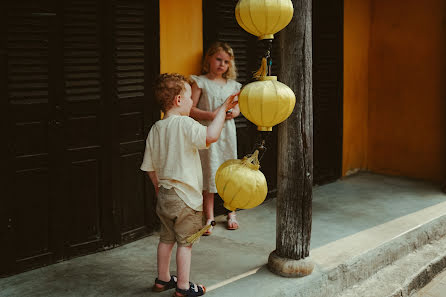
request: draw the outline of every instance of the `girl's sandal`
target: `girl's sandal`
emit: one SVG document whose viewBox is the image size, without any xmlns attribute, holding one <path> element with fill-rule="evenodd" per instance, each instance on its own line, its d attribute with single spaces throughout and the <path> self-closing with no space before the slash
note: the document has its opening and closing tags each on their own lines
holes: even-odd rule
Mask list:
<svg viewBox="0 0 446 297">
<path fill-rule="evenodd" d="M 160 280 L 157 278 L 155 279 L 155 283 L 152 288 L 152 291 L 155 292 L 162 292 L 176 287 L 177 283 L 177 277 L 173 275 L 172 275 L 170 280 L 168 282 Z M 161 285 L 162 286 L 157 286 L 157 285 Z"/>
<path fill-rule="evenodd" d="M 191 282 L 189 282 L 190 287 L 189 288 L 188 290 L 184 290 L 177 287 L 175 292 L 173 296 L 176 297 L 182 297 L 197 296 L 201 296 L 205 294 L 206 290 L 204 286 L 202 285 L 197 285 Z"/>
<path fill-rule="evenodd" d="M 239 227 L 238 221 L 236 219 L 236 215 L 234 214 L 229 213 L 227 216 L 227 230 L 237 230 Z"/>
<path fill-rule="evenodd" d="M 213 230 L 213 226 L 212 226 L 202 234 L 204 235 L 202 236 L 209 236 L 211 235 Z M 206 225 L 212 224 L 210 223 L 214 220 L 213 219 L 209 219 L 206 221 Z"/>
</svg>

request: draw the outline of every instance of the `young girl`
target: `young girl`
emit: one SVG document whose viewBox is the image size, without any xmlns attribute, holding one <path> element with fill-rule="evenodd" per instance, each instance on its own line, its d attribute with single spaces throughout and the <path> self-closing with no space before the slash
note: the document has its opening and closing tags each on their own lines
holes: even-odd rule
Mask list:
<svg viewBox="0 0 446 297">
<path fill-rule="evenodd" d="M 221 42 L 215 42 L 208 50 L 204 58 L 202 69 L 202 75 L 198 76 L 192 75 L 191 77 L 194 82 L 192 85 L 192 94 L 193 106 L 189 115 L 198 121 L 207 126 L 215 117 L 215 111 L 226 99 L 230 95 L 240 90 L 241 84 L 235 81 L 236 75 L 236 69 L 234 61 L 234 54 L 232 49 L 228 44 Z M 221 133 L 220 139 L 205 150 L 200 150 L 200 155 L 203 173 L 203 209 L 208 225 L 214 218 L 214 195 L 217 191 L 215 183 L 215 174 L 220 165 L 227 160 L 237 158 L 237 150 L 236 129 L 234 119 L 241 113 L 237 104 L 232 110 L 228 111 L 225 124 Z M 236 230 L 239 226 L 234 212 L 228 213 L 227 220 L 227 230 Z M 210 235 L 212 231 L 211 227 L 204 235 Z"/>
</svg>

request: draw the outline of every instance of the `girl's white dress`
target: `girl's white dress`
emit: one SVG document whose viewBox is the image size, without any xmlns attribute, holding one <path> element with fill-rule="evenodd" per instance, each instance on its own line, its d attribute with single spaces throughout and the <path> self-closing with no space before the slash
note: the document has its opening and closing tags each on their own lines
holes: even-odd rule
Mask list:
<svg viewBox="0 0 446 297">
<path fill-rule="evenodd" d="M 236 128 L 234 119 L 226 120 L 219 139 L 207 149 L 199 150 L 203 174 L 203 189 L 211 193 L 217 193 L 215 182 L 215 174 L 220 165 L 227 160 L 237 158 L 237 149 Z M 234 80 L 228 79 L 225 85 L 222 85 L 211 80 L 204 75 L 197 76 L 192 74 L 191 78 L 196 82 L 198 87 L 202 90 L 200 98 L 196 108 L 207 111 L 212 111 L 216 109 L 224 103 L 228 96 L 239 91 L 242 85 Z M 210 121 L 198 121 L 204 125 L 208 126 Z"/>
</svg>

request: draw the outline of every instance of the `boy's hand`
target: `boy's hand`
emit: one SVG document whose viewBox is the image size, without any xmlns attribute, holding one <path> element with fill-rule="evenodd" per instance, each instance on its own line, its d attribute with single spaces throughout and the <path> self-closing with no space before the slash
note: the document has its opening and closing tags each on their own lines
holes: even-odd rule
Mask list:
<svg viewBox="0 0 446 297">
<path fill-rule="evenodd" d="M 229 96 L 223 104 L 224 108 L 225 108 L 225 112 L 226 112 L 234 107 L 238 104 L 238 96 L 240 93 L 240 91 L 237 91 L 239 92 L 233 94 Z"/>
<path fill-rule="evenodd" d="M 238 104 L 237 97 L 240 93 L 240 91 L 229 96 L 222 105 L 217 108 L 213 113 L 215 114 L 214 120 L 211 122 L 207 128 L 206 141 L 206 145 L 216 142 L 220 136 L 223 127 L 227 116 L 227 111 L 233 108 Z"/>
</svg>

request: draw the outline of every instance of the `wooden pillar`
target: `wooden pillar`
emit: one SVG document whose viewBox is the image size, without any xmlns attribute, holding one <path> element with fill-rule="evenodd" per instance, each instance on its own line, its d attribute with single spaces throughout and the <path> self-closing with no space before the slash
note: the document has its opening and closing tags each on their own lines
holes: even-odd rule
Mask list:
<svg viewBox="0 0 446 297">
<path fill-rule="evenodd" d="M 295 277 L 311 274 L 314 264 L 308 259 L 310 246 L 312 215 L 312 169 L 313 165 L 312 154 L 312 47 L 311 19 L 312 0 L 292 0 L 294 8 L 294 15 L 291 22 L 280 34 L 280 54 L 281 64 L 278 79 L 290 87 L 296 95 L 296 104 L 294 110 L 288 119 L 278 126 L 278 185 L 277 204 L 276 249 L 269 255 L 268 267 L 271 271 L 282 276 Z"/>
</svg>

